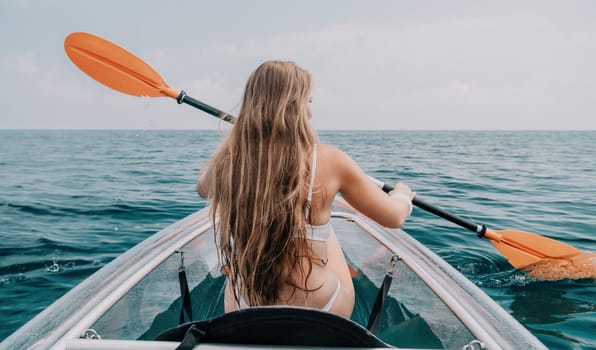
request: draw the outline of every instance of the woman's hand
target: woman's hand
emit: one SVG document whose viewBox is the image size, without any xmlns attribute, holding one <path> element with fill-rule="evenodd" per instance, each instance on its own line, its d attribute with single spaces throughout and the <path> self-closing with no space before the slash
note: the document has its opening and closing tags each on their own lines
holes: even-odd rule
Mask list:
<svg viewBox="0 0 596 350">
<path fill-rule="evenodd" d="M 388 194 L 392 196 L 392 195 L 400 193 L 404 195 L 411 200 L 415 199 L 416 193 L 411 190 L 409 186 L 403 183 L 399 182 L 395 185 L 395 186 L 393 190 Z"/>
<path fill-rule="evenodd" d="M 395 186 L 393 190 L 388 195 L 393 199 L 403 202 L 407 207 L 407 216 L 409 216 L 413 209 L 412 204 L 412 200 L 416 197 L 416 193 L 411 190 L 409 186 L 404 183 L 398 182 Z"/>
</svg>

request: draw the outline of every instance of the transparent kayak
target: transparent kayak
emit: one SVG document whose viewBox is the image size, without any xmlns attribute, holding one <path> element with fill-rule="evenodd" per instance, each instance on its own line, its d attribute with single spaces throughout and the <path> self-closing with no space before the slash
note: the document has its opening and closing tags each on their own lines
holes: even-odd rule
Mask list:
<svg viewBox="0 0 596 350">
<path fill-rule="evenodd" d="M 224 315 L 223 296 L 225 277 L 220 273 L 215 245 L 214 235 L 207 207 L 162 230 L 140 243 L 93 274 L 2 342 L 0 349 L 176 349 L 190 327 L 201 334 L 197 349 L 240 349 L 266 346 L 279 349 L 314 347 L 356 348 L 361 347 L 423 349 L 547 349 L 540 341 L 476 286 L 434 253 L 403 231 L 384 228 L 356 212 L 338 198 L 335 202 L 331 221 L 351 268 L 356 292 L 356 305 L 350 320 L 316 310 L 285 307 L 254 308 Z"/>
</svg>

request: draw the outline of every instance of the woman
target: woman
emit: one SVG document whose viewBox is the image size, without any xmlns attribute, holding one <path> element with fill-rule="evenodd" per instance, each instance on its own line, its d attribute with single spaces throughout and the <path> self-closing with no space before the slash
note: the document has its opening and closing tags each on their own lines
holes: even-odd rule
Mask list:
<svg viewBox="0 0 596 350">
<path fill-rule="evenodd" d="M 354 305 L 354 288 L 346 261 L 337 238 L 329 223 L 333 200 L 338 192 L 356 209 L 384 226 L 397 227 L 402 225 L 411 212 L 411 201 L 415 195 L 405 184 L 398 184 L 390 196 L 374 185 L 350 157 L 335 147 L 318 143 L 316 134 L 309 124 L 310 112 L 311 77 L 309 73 L 291 62 L 269 61 L 259 66 L 248 79 L 237 121 L 226 139 L 199 176 L 197 191 L 202 197 L 212 200 L 212 221 L 217 222 L 219 255 L 228 277 L 225 295 L 225 312 L 251 306 L 272 305 L 290 305 L 317 308 L 350 318 Z"/>
</svg>

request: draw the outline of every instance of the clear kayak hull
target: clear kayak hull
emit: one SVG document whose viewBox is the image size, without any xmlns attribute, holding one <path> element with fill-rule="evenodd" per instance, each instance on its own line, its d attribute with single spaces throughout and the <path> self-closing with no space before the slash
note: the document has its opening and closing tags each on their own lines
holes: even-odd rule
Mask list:
<svg viewBox="0 0 596 350">
<path fill-rule="evenodd" d="M 188 313 L 190 308 L 193 321 L 215 320 L 220 323 L 223 312 L 223 291 L 225 279 L 221 274 L 216 253 L 214 235 L 206 208 L 164 229 L 142 242 L 96 272 L 2 342 L 0 349 L 174 349 L 179 343 L 172 341 L 155 341 L 159 335 L 190 320 Z M 383 228 L 351 209 L 338 198 L 334 206 L 332 224 L 352 269 L 356 295 L 356 305 L 349 326 L 328 322 L 331 327 L 355 327 L 368 336 L 367 326 L 374 303 L 389 266 L 393 265 L 392 282 L 379 316 L 378 328 L 372 336 L 382 344 L 402 348 L 427 349 L 479 349 L 481 345 L 488 349 L 547 349 L 534 336 L 476 286 L 438 256 L 403 231 Z M 248 346 L 236 340 L 217 339 L 217 344 L 207 341 L 200 349 L 243 348 Z M 277 340 L 268 346 L 275 348 L 293 348 L 316 344 L 284 343 L 284 332 L 278 331 Z M 188 284 L 190 306 L 184 311 L 180 280 L 181 270 Z M 348 343 L 341 343 L 344 348 L 360 346 Z"/>
</svg>

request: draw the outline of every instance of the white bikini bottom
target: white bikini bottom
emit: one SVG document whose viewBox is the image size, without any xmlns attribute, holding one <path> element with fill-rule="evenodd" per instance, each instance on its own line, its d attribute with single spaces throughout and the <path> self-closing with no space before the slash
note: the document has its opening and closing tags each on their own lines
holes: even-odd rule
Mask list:
<svg viewBox="0 0 596 350">
<path fill-rule="evenodd" d="M 326 311 L 330 311 L 330 310 L 339 296 L 341 289 L 341 284 L 339 280 L 338 279 L 336 290 L 327 303 L 321 310 Z M 246 303 L 246 302 L 240 293 L 238 293 L 239 295 L 239 309 L 243 309 L 251 307 Z"/>
</svg>

